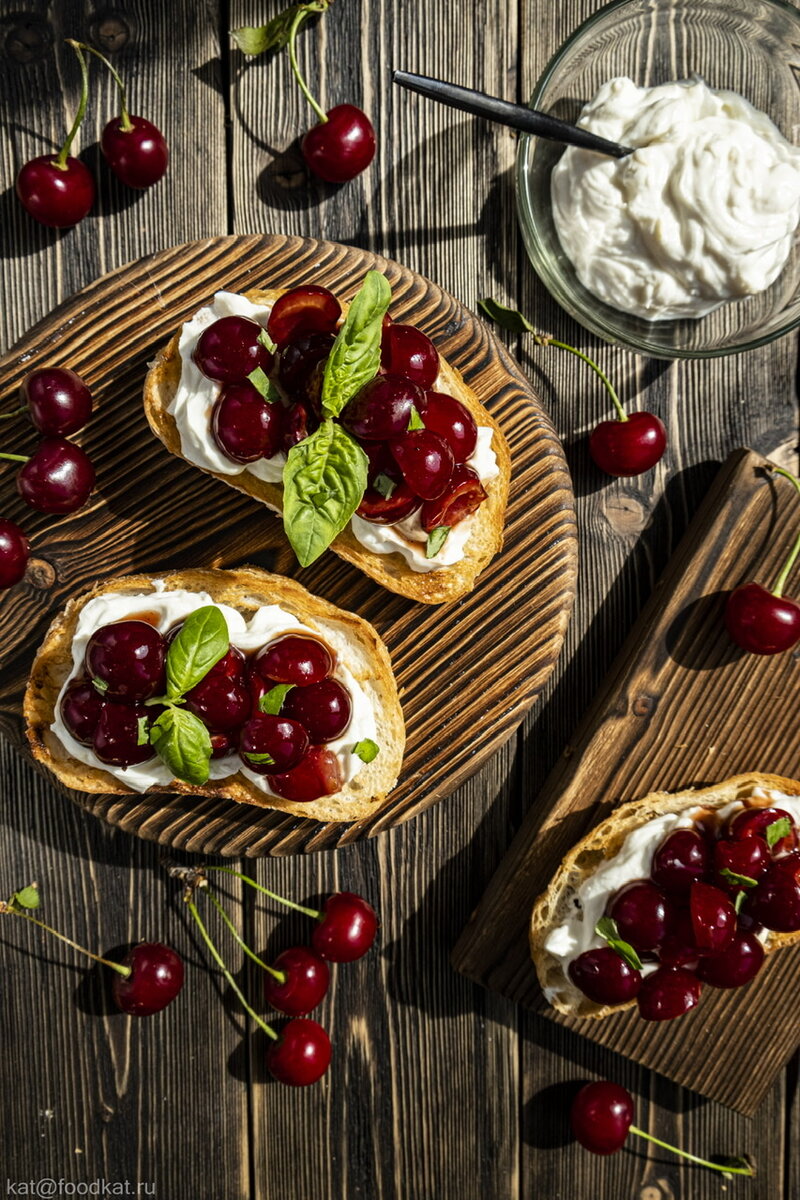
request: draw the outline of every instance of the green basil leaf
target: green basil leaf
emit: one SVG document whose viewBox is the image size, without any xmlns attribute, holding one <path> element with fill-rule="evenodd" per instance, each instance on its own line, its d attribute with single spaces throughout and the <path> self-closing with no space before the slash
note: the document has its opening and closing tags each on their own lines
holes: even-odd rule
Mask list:
<svg viewBox="0 0 800 1200">
<path fill-rule="evenodd" d="M 40 902 L 38 887 L 32 884 L 16 892 L 13 897 L 13 902 L 25 909 L 38 909 Z"/>
<path fill-rule="evenodd" d="M 202 785 L 208 781 L 212 747 L 209 732 L 201 720 L 186 710 L 170 707 L 150 726 L 150 741 L 159 756 L 176 778 L 193 785 Z"/>
<path fill-rule="evenodd" d="M 757 884 L 757 880 L 751 877 L 737 873 L 728 868 L 722 868 L 719 872 L 720 876 L 727 880 L 729 883 L 738 885 L 745 888 L 755 887 Z"/>
<path fill-rule="evenodd" d="M 514 333 L 535 332 L 535 328 L 521 312 L 503 305 L 491 298 L 484 298 L 477 301 L 477 308 L 486 316 L 504 329 Z"/>
<path fill-rule="evenodd" d="M 138 718 L 137 725 L 137 745 L 141 746 L 149 744 L 148 718 L 144 716 Z"/>
<path fill-rule="evenodd" d="M 97 677 L 92 677 L 92 683 L 95 689 L 102 695 L 106 693 L 109 686 L 107 682 Z"/>
<path fill-rule="evenodd" d="M 737 915 L 739 914 L 744 904 L 747 897 L 747 894 L 745 890 L 741 890 L 736 893 L 734 904 L 734 908 Z"/>
<path fill-rule="evenodd" d="M 765 830 L 766 841 L 769 848 L 773 848 L 781 839 L 790 835 L 792 831 L 792 824 L 788 817 L 782 817 L 777 819 L 767 826 Z"/>
<path fill-rule="evenodd" d="M 379 752 L 379 747 L 377 743 L 371 739 L 367 738 L 360 741 L 354 746 L 353 751 L 364 763 L 370 763 L 376 758 Z"/>
<path fill-rule="evenodd" d="M 275 765 L 275 760 L 269 753 L 263 752 L 243 752 L 242 757 L 245 763 L 249 763 L 257 765 Z"/>
<path fill-rule="evenodd" d="M 363 284 L 351 302 L 347 316 L 337 335 L 324 371 L 321 395 L 321 402 L 324 416 L 337 417 L 348 401 L 368 382 L 376 376 L 380 365 L 382 322 L 391 301 L 391 288 L 385 276 L 371 269 L 366 275 Z"/>
<path fill-rule="evenodd" d="M 169 646 L 166 663 L 167 685 L 167 699 L 175 699 L 188 691 L 203 679 L 208 672 L 229 650 L 229 634 L 224 616 L 215 605 L 206 605 L 192 612 L 185 620 L 178 634 Z"/>
<path fill-rule="evenodd" d="M 247 379 L 263 398 L 267 399 L 270 398 L 270 392 L 272 388 L 272 384 L 263 369 L 259 366 L 247 375 Z"/>
<path fill-rule="evenodd" d="M 411 431 L 423 429 L 426 427 L 416 407 L 412 404 L 407 431 Z"/>
<path fill-rule="evenodd" d="M 439 526 L 432 530 L 428 535 L 425 552 L 425 558 L 430 559 L 435 557 L 444 544 L 450 532 L 450 527 L 446 526 Z"/>
<path fill-rule="evenodd" d="M 283 514 L 286 533 L 301 565 L 306 567 L 315 561 L 347 524 L 361 501 L 367 484 L 368 459 L 361 447 L 342 427 L 331 420 L 325 420 L 315 432 L 291 448 L 283 472 Z"/>
<path fill-rule="evenodd" d="M 273 355 L 277 349 L 277 345 L 270 337 L 266 328 L 262 328 L 261 332 L 256 340 Z"/>
<path fill-rule="evenodd" d="M 616 923 L 611 917 L 602 917 L 595 926 L 595 933 L 600 937 L 633 968 L 639 971 L 642 967 L 642 963 L 635 949 L 628 943 L 620 938 Z"/>
<path fill-rule="evenodd" d="M 277 684 L 260 697 L 258 704 L 259 711 L 271 715 L 279 715 L 286 696 L 290 690 L 291 691 L 295 685 L 291 684 Z M 247 756 L 252 758 L 252 755 Z"/>
<path fill-rule="evenodd" d="M 374 480 L 373 487 L 386 499 L 390 499 L 397 486 L 396 482 L 383 473 L 379 473 Z"/>
</svg>

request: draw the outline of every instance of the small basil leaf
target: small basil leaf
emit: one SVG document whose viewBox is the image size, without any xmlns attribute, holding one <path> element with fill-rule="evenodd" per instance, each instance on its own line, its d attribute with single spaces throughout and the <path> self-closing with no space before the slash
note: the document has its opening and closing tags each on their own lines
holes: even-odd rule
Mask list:
<svg viewBox="0 0 800 1200">
<path fill-rule="evenodd" d="M 207 782 L 209 775 L 209 765 L 212 749 L 209 732 L 201 720 L 188 711 L 170 707 L 150 726 L 150 741 L 159 756 L 176 778 L 193 785 L 201 785 Z"/>
<path fill-rule="evenodd" d="M 92 677 L 92 683 L 95 689 L 102 695 L 106 693 L 109 686 L 107 682 L 97 677 Z"/>
<path fill-rule="evenodd" d="M 376 758 L 379 752 L 379 747 L 377 743 L 371 739 L 367 738 L 361 740 L 354 746 L 353 751 L 364 763 L 370 763 Z"/>
<path fill-rule="evenodd" d="M 734 908 L 737 915 L 739 914 L 746 900 L 747 896 L 746 890 L 741 890 L 737 891 L 734 902 Z"/>
<path fill-rule="evenodd" d="M 423 429 L 426 427 L 416 407 L 412 404 L 407 431 L 411 431 Z"/>
<path fill-rule="evenodd" d="M 188 691 L 203 679 L 208 672 L 229 650 L 229 634 L 224 616 L 215 605 L 206 605 L 192 612 L 185 620 L 178 634 L 169 646 L 166 663 L 167 685 L 167 698 L 174 699 Z"/>
<path fill-rule="evenodd" d="M 137 745 L 141 746 L 149 744 L 148 718 L 144 716 L 138 718 L 137 725 Z"/>
<path fill-rule="evenodd" d="M 595 933 L 600 937 L 634 969 L 641 970 L 642 963 L 635 949 L 628 943 L 620 938 L 616 923 L 611 917 L 602 917 L 595 926 Z"/>
<path fill-rule="evenodd" d="M 767 826 L 765 830 L 766 841 L 769 848 L 773 848 L 781 839 L 790 835 L 792 831 L 792 824 L 788 817 L 782 817 L 777 819 Z"/>
<path fill-rule="evenodd" d="M 269 715 L 279 715 L 286 696 L 290 690 L 291 691 L 295 685 L 291 684 L 278 684 L 260 697 L 258 704 L 259 711 Z M 247 756 L 252 758 L 252 754 Z"/>
<path fill-rule="evenodd" d="M 257 765 L 275 765 L 275 760 L 269 753 L 263 752 L 243 752 L 242 757 L 245 763 L 251 763 Z"/>
<path fill-rule="evenodd" d="M 722 868 L 719 872 L 720 876 L 727 880 L 730 883 L 746 888 L 755 887 L 757 884 L 757 880 L 751 877 L 735 872 L 728 868 Z"/>
<path fill-rule="evenodd" d="M 535 328 L 521 312 L 503 305 L 491 298 L 484 298 L 477 301 L 477 308 L 491 320 L 495 322 L 502 328 L 511 332 L 519 333 L 528 332 L 535 332 Z"/>
<path fill-rule="evenodd" d="M 38 909 L 40 902 L 40 897 L 37 885 L 30 885 L 14 893 L 13 900 L 16 904 L 25 909 Z"/>
<path fill-rule="evenodd" d="M 446 541 L 450 531 L 450 527 L 446 526 L 438 526 L 428 534 L 425 552 L 425 557 L 430 560 L 436 556 Z"/>
<path fill-rule="evenodd" d="M 253 56 L 282 48 L 287 45 L 292 24 L 297 14 L 305 9 L 306 15 L 303 20 L 316 11 L 324 11 L 328 4 L 295 4 L 278 14 L 267 23 L 259 27 L 245 26 L 231 30 L 231 36 L 238 47 L 243 53 Z"/>
<path fill-rule="evenodd" d="M 366 275 L 363 284 L 351 302 L 347 316 L 338 332 L 324 371 L 321 395 L 323 414 L 330 417 L 338 416 L 346 404 L 364 385 L 375 377 L 380 365 L 382 322 L 391 301 L 391 288 L 385 276 L 371 269 Z"/>
<path fill-rule="evenodd" d="M 270 337 L 266 328 L 262 328 L 261 332 L 257 339 L 258 343 L 262 345 L 269 353 L 274 354 L 277 349 L 277 345 Z"/>
<path fill-rule="evenodd" d="M 259 366 L 247 375 L 247 379 L 262 397 L 266 398 L 270 395 L 271 383 L 263 369 Z"/>
<path fill-rule="evenodd" d="M 315 432 L 291 448 L 283 472 L 284 495 L 283 500 L 284 525 L 287 535 L 301 565 L 305 567 L 315 561 L 347 524 L 361 501 L 367 484 L 368 459 L 361 447 L 342 427 L 331 420 L 325 420 Z"/>
<path fill-rule="evenodd" d="M 396 482 L 383 473 L 379 473 L 376 477 L 373 483 L 373 487 L 382 496 L 386 499 L 390 499 L 397 486 Z"/>
</svg>

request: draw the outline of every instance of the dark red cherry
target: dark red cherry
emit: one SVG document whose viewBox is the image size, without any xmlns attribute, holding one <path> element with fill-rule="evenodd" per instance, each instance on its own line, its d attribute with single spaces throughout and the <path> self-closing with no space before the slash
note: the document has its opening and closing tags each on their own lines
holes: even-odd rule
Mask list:
<svg viewBox="0 0 800 1200">
<path fill-rule="evenodd" d="M 84 661 L 86 673 L 95 683 L 104 699 L 133 702 L 147 699 L 163 691 L 165 684 L 165 667 L 166 645 L 160 633 L 148 622 L 132 619 L 111 623 L 96 629 L 87 642 Z"/>
<path fill-rule="evenodd" d="M 269 785 L 272 792 L 290 801 L 306 803 L 337 792 L 343 787 L 344 779 L 339 759 L 334 752 L 323 746 L 312 746 L 305 756 L 296 767 L 285 773 L 271 776 Z"/>
<path fill-rule="evenodd" d="M 430 532 L 442 526 L 453 527 L 476 512 L 488 496 L 478 475 L 472 468 L 464 464 L 456 464 L 450 480 L 441 496 L 434 500 L 428 500 L 422 505 L 421 518 L 423 531 Z"/>
<path fill-rule="evenodd" d="M 623 1146 L 634 1118 L 634 1107 L 631 1095 L 622 1087 L 608 1081 L 596 1081 L 585 1086 L 578 1092 L 572 1104 L 570 1117 L 572 1131 L 577 1141 L 585 1148 L 593 1153 L 604 1156 L 615 1153 Z"/>
<path fill-rule="evenodd" d="M 434 391 L 427 391 L 417 408 L 427 429 L 437 433 L 449 443 L 456 463 L 464 463 L 474 454 L 477 443 L 477 424 L 469 410 L 458 400 L 448 395 Z"/>
<path fill-rule="evenodd" d="M 309 749 L 309 737 L 304 727 L 295 720 L 290 719 L 283 715 L 273 715 L 259 712 L 249 718 L 242 728 L 239 740 L 239 752 L 244 763 L 257 774 L 274 775 L 288 772 L 299 764 Z"/>
<path fill-rule="evenodd" d="M 186 694 L 186 708 L 201 719 L 208 728 L 220 733 L 229 733 L 241 727 L 249 716 L 251 700 L 249 691 L 243 680 L 222 675 L 208 675 Z"/>
<path fill-rule="evenodd" d="M 76 225 L 88 214 L 95 200 L 95 185 L 91 172 L 79 159 L 69 156 L 62 168 L 56 164 L 54 155 L 43 155 L 26 162 L 17 175 L 16 186 L 17 195 L 26 211 L 39 222 L 49 227 L 64 228 Z"/>
<path fill-rule="evenodd" d="M 296 398 L 308 400 L 304 390 L 315 369 L 327 360 L 335 339 L 333 333 L 304 333 L 293 338 L 282 347 L 278 358 L 277 373 L 278 381 L 287 393 Z"/>
<path fill-rule="evenodd" d="M 317 639 L 299 634 L 288 634 L 264 646 L 255 657 L 251 669 L 263 678 L 272 682 L 292 684 L 296 687 L 304 687 L 322 682 L 334 669 L 334 657 L 326 645 Z"/>
<path fill-rule="evenodd" d="M 444 493 L 452 477 L 454 469 L 454 459 L 449 445 L 439 434 L 423 429 L 411 431 L 389 442 L 389 449 L 405 480 L 414 492 L 423 500 L 435 500 Z"/>
<path fill-rule="evenodd" d="M 103 129 L 100 142 L 102 152 L 114 174 L 127 186 L 136 189 L 145 189 L 159 181 L 166 172 L 169 162 L 169 151 L 164 136 L 154 124 L 142 117 L 130 114 L 129 119 L 130 128 L 124 128 L 120 117 L 112 118 Z"/>
<path fill-rule="evenodd" d="M 19 494 L 30 507 L 49 514 L 64 514 L 73 512 L 82 507 L 91 494 L 95 481 L 95 472 L 90 460 L 81 448 L 64 439 L 48 437 L 43 439 L 33 454 L 18 472 L 16 483 Z"/>
<path fill-rule="evenodd" d="M 194 351 L 194 360 L 201 372 L 211 379 L 225 383 L 243 383 L 255 369 L 260 368 L 266 373 L 271 370 L 273 357 L 260 340 L 264 332 L 258 322 L 242 316 L 227 316 L 219 319 L 205 329 L 199 338 Z"/>
<path fill-rule="evenodd" d="M 340 183 L 351 180 L 365 169 L 371 162 L 375 154 L 376 142 L 373 126 L 364 112 L 354 105 L 342 104 L 327 111 L 327 120 L 312 127 L 304 136 L 301 143 L 301 151 L 310 170 L 327 182 Z"/>
<path fill-rule="evenodd" d="M 720 874 L 724 870 L 756 880 L 762 875 L 770 860 L 770 856 L 765 840 L 757 836 L 750 836 L 737 841 L 718 840 L 714 846 L 714 882 L 718 887 L 727 891 L 737 892 L 742 886 Z"/>
<path fill-rule="evenodd" d="M 386 372 L 410 380 L 424 390 L 432 389 L 439 372 L 439 355 L 431 340 L 418 329 L 410 325 L 394 323 L 383 331 L 381 346 L 381 363 Z"/>
<path fill-rule="evenodd" d="M 664 939 L 674 921 L 674 910 L 666 895 L 652 883 L 645 881 L 635 881 L 620 889 L 614 896 L 609 909 L 609 914 L 616 923 L 621 938 L 630 943 L 638 952 L 654 950 Z"/>
<path fill-rule="evenodd" d="M 316 1021 L 301 1017 L 289 1021 L 282 1029 L 277 1040 L 270 1043 L 266 1057 L 267 1066 L 271 1074 L 282 1083 L 292 1086 L 307 1086 L 319 1080 L 328 1069 L 331 1057 L 331 1045 L 327 1033 Z"/>
<path fill-rule="evenodd" d="M 153 709 L 140 704 L 133 705 L 124 703 L 103 702 L 92 740 L 92 749 L 99 760 L 105 764 L 125 767 L 145 762 L 154 757 L 155 751 L 148 739 L 149 723 L 154 714 Z"/>
<path fill-rule="evenodd" d="M 313 930 L 312 941 L 314 948 L 322 958 L 335 962 L 352 962 L 366 954 L 373 944 L 377 933 L 378 919 L 373 907 L 359 895 L 349 892 L 332 893 L 325 902 L 320 920 Z"/>
<path fill-rule="evenodd" d="M 284 414 L 283 448 L 286 453 L 295 445 L 304 439 L 318 428 L 319 424 L 318 420 L 307 404 L 299 400 L 290 404 Z"/>
<path fill-rule="evenodd" d="M 43 368 L 28 373 L 20 387 L 20 399 L 27 407 L 33 424 L 41 434 L 56 437 L 65 437 L 80 430 L 90 418 L 92 413 L 92 395 L 83 380 L 72 370 L 61 368 Z"/>
<path fill-rule="evenodd" d="M 247 685 L 250 693 L 251 701 L 251 715 L 255 715 L 261 712 L 259 704 L 261 699 L 274 685 L 273 681 L 263 679 L 260 675 L 253 671 L 248 671 L 246 678 Z"/>
<path fill-rule="evenodd" d="M 151 1015 L 163 1009 L 175 999 L 183 987 L 184 979 L 184 964 L 179 955 L 168 946 L 158 943 L 141 943 L 131 949 L 120 964 L 130 968 L 130 973 L 127 978 L 115 973 L 112 988 L 113 998 L 118 1008 L 131 1015 L 140 1016 Z"/>
<path fill-rule="evenodd" d="M 413 408 L 424 400 L 424 394 L 419 387 L 405 379 L 389 374 L 377 376 L 362 387 L 343 409 L 340 420 L 347 430 L 360 439 L 382 441 L 404 434 L 408 429 Z"/>
<path fill-rule="evenodd" d="M 794 932 L 800 929 L 800 854 L 795 852 L 772 862 L 760 879 L 757 887 L 749 889 L 745 910 L 750 917 L 768 929 L 779 932 Z"/>
<path fill-rule="evenodd" d="M 91 745 L 104 703 L 97 689 L 87 680 L 76 680 L 67 687 L 60 701 L 60 709 L 61 717 L 69 733 L 80 743 L 87 746 Z"/>
<path fill-rule="evenodd" d="M 695 941 L 700 950 L 715 954 L 725 949 L 731 942 L 736 931 L 737 919 L 734 907 L 726 893 L 719 888 L 707 883 L 698 881 L 691 884 L 690 892 L 690 913 Z"/>
<path fill-rule="evenodd" d="M 775 843 L 769 852 L 774 858 L 794 851 L 797 847 L 797 831 L 790 813 L 776 807 L 769 808 L 746 808 L 734 814 L 728 825 L 728 836 L 735 841 L 757 837 L 766 840 L 768 828 L 778 820 L 789 820 L 790 832 Z"/>
<path fill-rule="evenodd" d="M 737 931 L 731 943 L 722 951 L 712 956 L 703 958 L 698 964 L 697 975 L 703 982 L 719 988 L 736 988 L 744 985 L 752 980 L 761 968 L 765 957 L 764 946 L 754 934 Z"/>
<path fill-rule="evenodd" d="M 275 959 L 274 968 L 285 976 L 282 983 L 269 973 L 265 979 L 265 997 L 267 1004 L 278 1011 L 290 1016 L 303 1016 L 314 1009 L 324 998 L 329 986 L 330 972 L 326 962 L 319 955 L 309 948 L 301 946 L 285 950 Z"/>
<path fill-rule="evenodd" d="M 218 759 L 226 757 L 233 754 L 236 750 L 236 744 L 232 735 L 227 733 L 209 733 L 212 748 L 211 759 Z"/>
<path fill-rule="evenodd" d="M 19 582 L 25 574 L 30 553 L 30 544 L 22 530 L 12 521 L 5 519 L 0 519 L 0 589 L 8 588 Z"/>
<path fill-rule="evenodd" d="M 605 1005 L 616 1005 L 625 1003 L 637 996 L 642 980 L 640 972 L 631 966 L 614 950 L 609 947 L 587 950 L 570 962 L 568 968 L 569 977 L 575 986 L 595 1003 Z"/>
<path fill-rule="evenodd" d="M 708 874 L 710 854 L 708 844 L 703 836 L 694 829 L 685 828 L 676 830 L 667 836 L 654 853 L 651 870 L 651 879 L 660 887 L 669 892 L 687 892 L 693 882 L 704 878 Z"/>
<path fill-rule="evenodd" d="M 665 966 L 682 967 L 696 964 L 700 958 L 701 952 L 695 941 L 691 917 L 688 909 L 683 908 L 676 910 L 674 916 L 674 922 L 670 931 L 663 940 L 658 951 L 659 962 Z"/>
<path fill-rule="evenodd" d="M 597 465 L 608 474 L 617 477 L 627 477 L 639 475 L 653 467 L 664 454 L 667 438 L 665 426 L 657 416 L 648 412 L 633 412 L 625 421 L 617 419 L 599 423 L 592 431 L 589 441 L 590 454 Z"/>
<path fill-rule="evenodd" d="M 276 300 L 271 310 L 267 325 L 268 334 L 278 348 L 282 349 L 300 335 L 334 333 L 341 314 L 341 305 L 335 296 L 326 288 L 315 285 L 307 285 L 289 290 Z"/>
<path fill-rule="evenodd" d="M 374 487 L 367 488 L 356 511 L 359 516 L 374 523 L 390 525 L 407 518 L 420 507 L 421 501 L 404 480 L 394 484 L 388 497 Z"/>
<path fill-rule="evenodd" d="M 268 402 L 250 382 L 226 384 L 213 407 L 211 421 L 212 435 L 217 445 L 227 457 L 236 462 L 244 463 L 253 462 L 260 458 L 270 458 L 282 448 L 284 406 L 278 401 Z"/>
<path fill-rule="evenodd" d="M 347 727 L 351 718 L 352 704 L 349 692 L 338 680 L 328 678 L 305 687 L 297 687 L 288 693 L 283 705 L 282 713 L 301 723 L 308 732 L 312 743 L 328 742 L 339 737 Z"/>
<path fill-rule="evenodd" d="M 646 1020 L 654 1021 L 669 1020 L 683 1015 L 698 1004 L 702 990 L 702 984 L 694 973 L 682 967 L 670 967 L 662 966 L 644 978 L 637 997 L 640 1016 Z"/>
<path fill-rule="evenodd" d="M 727 632 L 736 645 L 748 652 L 761 655 L 770 655 L 784 652 L 796 644 L 800 638 L 800 604 L 786 596 L 777 596 L 756 582 L 749 582 L 738 587 L 731 592 L 726 603 L 724 618 Z"/>
</svg>

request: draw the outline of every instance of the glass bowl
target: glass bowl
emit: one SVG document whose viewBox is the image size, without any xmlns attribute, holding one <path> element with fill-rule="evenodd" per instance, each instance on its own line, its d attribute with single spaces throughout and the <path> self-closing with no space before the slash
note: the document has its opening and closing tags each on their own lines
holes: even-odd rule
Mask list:
<svg viewBox="0 0 800 1200">
<path fill-rule="evenodd" d="M 544 70 L 529 105 L 575 123 L 584 104 L 612 77 L 628 75 L 638 86 L 650 86 L 700 75 L 711 88 L 735 91 L 768 115 L 788 141 L 795 142 L 800 125 L 800 12 L 781 0 L 615 0 L 587 20 L 565 43 Z M 564 149 L 558 144 L 522 134 L 517 154 L 516 175 L 518 214 L 531 263 L 552 295 L 579 323 L 605 340 L 657 358 L 705 358 L 740 352 L 769 342 L 800 325 L 800 247 L 796 236 L 789 261 L 775 282 L 763 293 L 727 303 L 703 318 L 649 321 L 606 305 L 583 287 L 558 240 L 550 205 L 550 172 Z"/>
</svg>

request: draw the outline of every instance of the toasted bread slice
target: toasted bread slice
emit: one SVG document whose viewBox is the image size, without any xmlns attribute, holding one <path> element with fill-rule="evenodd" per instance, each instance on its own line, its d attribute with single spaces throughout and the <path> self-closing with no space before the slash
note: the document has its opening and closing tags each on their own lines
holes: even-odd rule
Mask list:
<svg viewBox="0 0 800 1200">
<path fill-rule="evenodd" d="M 214 601 L 231 606 L 247 618 L 263 606 L 276 604 L 326 639 L 347 647 L 340 657 L 367 694 L 375 715 L 380 752 L 372 762 L 364 765 L 339 793 L 307 803 L 292 802 L 263 793 L 241 773 L 197 787 L 175 780 L 168 785 L 149 788 L 147 793 L 164 792 L 221 797 L 324 821 L 355 821 L 371 813 L 396 783 L 401 766 L 405 741 L 405 727 L 388 650 L 370 623 L 317 597 L 294 581 L 249 566 L 233 570 L 197 569 L 178 571 L 161 576 L 168 590 L 182 589 L 208 593 Z M 135 594 L 155 591 L 151 576 L 137 575 L 102 581 L 80 598 L 73 599 L 51 625 L 34 661 L 24 700 L 27 735 L 34 757 L 50 769 L 67 788 L 93 793 L 136 794 L 100 764 L 89 767 L 71 756 L 51 730 L 59 691 L 73 670 L 72 645 L 81 611 L 94 596 L 111 593 Z"/>
<path fill-rule="evenodd" d="M 778 791 L 788 796 L 800 796 L 800 782 L 768 774 L 753 773 L 734 777 L 716 785 L 701 789 L 689 789 L 676 793 L 658 792 L 622 805 L 584 837 L 566 856 L 545 892 L 538 897 L 532 911 L 529 933 L 530 947 L 540 984 L 552 1006 L 560 1012 L 580 1017 L 601 1018 L 635 1005 L 635 1000 L 623 1005 L 603 1006 L 592 1001 L 573 985 L 562 969 L 561 961 L 545 949 L 545 941 L 550 933 L 564 923 L 573 911 L 578 889 L 600 864 L 616 856 L 630 832 L 652 819 L 667 814 L 677 814 L 693 809 L 719 809 L 739 799 L 749 798 L 751 807 L 780 807 L 780 801 L 752 795 L 754 789 Z M 800 938 L 800 931 L 792 933 L 770 933 L 764 949 L 769 952 L 797 942 Z"/>
<path fill-rule="evenodd" d="M 458 398 L 470 411 L 478 424 L 493 428 L 492 446 L 500 473 L 485 484 L 487 497 L 476 515 L 463 558 L 455 564 L 430 572 L 414 572 L 399 553 L 377 554 L 367 549 L 356 539 L 349 525 L 337 536 L 331 547 L 340 557 L 353 564 L 386 588 L 414 600 L 434 604 L 453 601 L 472 591 L 477 577 L 502 546 L 505 510 L 509 487 L 511 462 L 508 446 L 499 426 L 456 370 L 440 357 L 440 377 L 436 388 Z M 144 408 L 151 429 L 173 455 L 181 457 L 181 439 L 176 423 L 168 411 L 181 377 L 179 331 L 157 355 L 146 377 L 144 389 Z M 282 486 L 264 481 L 245 471 L 235 476 L 207 471 L 223 482 L 249 495 L 277 513 L 282 513 Z M 257 305 L 273 304 L 285 289 L 267 289 L 246 291 L 245 296 Z"/>
</svg>

